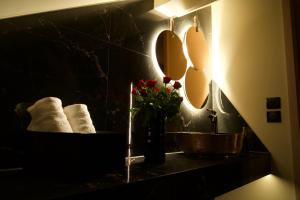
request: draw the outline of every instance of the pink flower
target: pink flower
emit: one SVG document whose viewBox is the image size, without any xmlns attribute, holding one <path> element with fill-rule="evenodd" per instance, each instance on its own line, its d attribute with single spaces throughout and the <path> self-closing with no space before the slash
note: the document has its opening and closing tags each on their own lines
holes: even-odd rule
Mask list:
<svg viewBox="0 0 300 200">
<path fill-rule="evenodd" d="M 166 76 L 164 77 L 163 78 L 163 83 L 167 84 L 168 83 L 171 81 L 171 77 Z"/>
<path fill-rule="evenodd" d="M 172 86 L 176 89 L 178 89 L 182 87 L 183 86 L 179 83 L 181 82 L 175 81 L 174 85 Z"/>
</svg>

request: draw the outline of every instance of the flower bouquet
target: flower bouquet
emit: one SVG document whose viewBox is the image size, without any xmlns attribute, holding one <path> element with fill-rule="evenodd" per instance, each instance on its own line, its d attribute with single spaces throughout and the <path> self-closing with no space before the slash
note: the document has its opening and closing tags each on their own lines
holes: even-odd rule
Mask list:
<svg viewBox="0 0 300 200">
<path fill-rule="evenodd" d="M 159 164 L 165 161 L 164 139 L 165 125 L 165 120 L 174 116 L 179 112 L 181 103 L 183 99 L 178 93 L 178 89 L 182 87 L 180 82 L 176 81 L 172 85 L 170 77 L 163 77 L 163 86 L 158 86 L 157 81 L 155 80 L 147 80 L 149 81 L 139 80 L 133 89 L 132 92 L 134 99 L 134 106 L 131 110 L 134 117 L 137 113 L 142 119 L 142 125 L 146 128 L 145 141 L 145 162 Z"/>
<path fill-rule="evenodd" d="M 179 112 L 181 103 L 183 99 L 178 93 L 178 89 L 182 87 L 180 82 L 176 81 L 171 85 L 171 77 L 163 77 L 163 85 L 159 87 L 156 80 L 151 80 L 145 81 L 140 79 L 134 88 L 133 87 L 132 93 L 134 97 L 135 102 L 134 106 L 131 111 L 135 114 L 138 112 L 143 112 L 144 116 L 143 125 L 148 125 L 150 118 L 156 118 L 159 116 L 166 118 L 170 118 L 174 116 Z"/>
</svg>

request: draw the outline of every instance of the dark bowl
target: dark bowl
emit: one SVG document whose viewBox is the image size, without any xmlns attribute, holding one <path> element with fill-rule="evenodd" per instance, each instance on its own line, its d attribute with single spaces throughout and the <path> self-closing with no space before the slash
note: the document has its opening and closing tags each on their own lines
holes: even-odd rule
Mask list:
<svg viewBox="0 0 300 200">
<path fill-rule="evenodd" d="M 239 154 L 242 148 L 243 144 L 244 134 L 242 133 L 220 133 L 216 134 L 212 133 L 192 132 L 182 132 L 176 134 L 176 140 L 179 146 L 184 153 L 189 154 L 212 155 L 235 155 Z"/>
<path fill-rule="evenodd" d="M 69 175 L 80 175 L 78 174 L 86 175 L 93 173 L 102 173 L 117 169 L 121 169 L 125 166 L 126 142 L 126 134 L 118 132 L 101 132 L 85 134 L 77 133 L 40 132 L 33 132 L 29 131 L 24 133 L 25 139 L 25 146 L 24 150 L 25 154 L 24 165 L 24 169 L 29 172 L 48 174 Z"/>
</svg>

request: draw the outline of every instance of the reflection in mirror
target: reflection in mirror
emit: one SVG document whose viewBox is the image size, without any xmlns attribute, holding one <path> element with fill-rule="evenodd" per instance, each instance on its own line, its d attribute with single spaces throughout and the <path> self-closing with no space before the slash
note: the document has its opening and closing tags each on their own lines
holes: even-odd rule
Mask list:
<svg viewBox="0 0 300 200">
<path fill-rule="evenodd" d="M 190 67 L 188 68 L 185 78 L 185 86 L 186 96 L 187 96 L 190 103 L 196 108 L 202 108 L 205 104 L 209 91 L 209 81 L 202 70 L 195 70 L 194 68 Z"/>
<path fill-rule="evenodd" d="M 182 43 L 179 37 L 173 32 L 169 30 L 165 30 L 160 33 L 157 39 L 156 44 L 156 55 L 157 61 L 162 71 L 165 75 L 170 77 L 174 80 L 178 80 L 182 78 L 185 73 L 186 69 L 186 64 L 187 62 L 184 56 L 182 45 Z"/>
<path fill-rule="evenodd" d="M 195 69 L 202 69 L 202 70 L 207 66 L 208 62 L 208 47 L 204 34 L 200 28 L 197 32 L 197 28 L 195 26 L 191 26 L 186 33 L 185 38 L 185 45 L 187 49 L 187 53 Z"/>
</svg>

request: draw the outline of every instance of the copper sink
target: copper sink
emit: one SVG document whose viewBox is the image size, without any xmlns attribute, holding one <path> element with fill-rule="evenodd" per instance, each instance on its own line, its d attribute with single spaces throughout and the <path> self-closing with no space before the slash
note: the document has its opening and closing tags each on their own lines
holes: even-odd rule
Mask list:
<svg viewBox="0 0 300 200">
<path fill-rule="evenodd" d="M 216 154 L 231 155 L 235 155 L 239 154 L 241 150 L 243 145 L 244 133 L 216 133 L 218 134 L 213 133 L 191 132 L 182 132 L 176 134 L 176 140 L 179 146 L 184 153 L 189 154 L 193 154 L 212 155 Z"/>
</svg>

